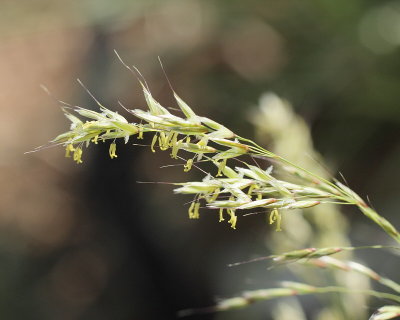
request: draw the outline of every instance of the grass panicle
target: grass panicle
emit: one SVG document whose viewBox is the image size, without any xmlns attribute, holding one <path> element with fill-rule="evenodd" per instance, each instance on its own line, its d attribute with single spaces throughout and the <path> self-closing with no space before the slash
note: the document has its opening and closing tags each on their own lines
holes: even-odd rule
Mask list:
<svg viewBox="0 0 400 320">
<path fill-rule="evenodd" d="M 123 116 L 103 106 L 89 93 L 100 107 L 99 112 L 63 103 L 62 109 L 70 124 L 69 130 L 57 136 L 46 145 L 35 149 L 36 151 L 53 146 L 65 146 L 65 157 L 70 157 L 78 164 L 83 163 L 83 150 L 93 144 L 105 143 L 109 141 L 109 155 L 111 159 L 118 158 L 115 140 L 122 138 L 126 144 L 134 137 L 140 140 L 146 135 L 152 136 L 150 148 L 152 152 L 165 151 L 169 152 L 172 159 L 179 161 L 185 155 L 183 170 L 188 173 L 193 167 L 199 168 L 201 162 L 211 162 L 215 167 L 215 174 L 206 173 L 203 180 L 175 183 L 174 192 L 178 194 L 191 194 L 194 198 L 189 207 L 188 214 L 190 219 L 200 219 L 200 208 L 204 207 L 218 212 L 218 222 L 227 221 L 234 230 L 238 225 L 238 217 L 247 210 L 262 211 L 269 214 L 269 223 L 274 225 L 277 231 L 284 230 L 282 213 L 288 210 L 298 211 L 304 209 L 336 204 L 353 205 L 398 243 L 400 243 L 400 233 L 390 222 L 380 215 L 358 195 L 346 185 L 335 179 L 297 164 L 275 152 L 268 150 L 251 140 L 240 136 L 216 121 L 196 114 L 174 91 L 173 95 L 182 114 L 173 114 L 153 97 L 144 79 L 137 69 L 122 64 L 134 73 L 138 74 L 147 106 L 147 110 L 126 108 L 120 103 L 123 108 L 136 118 L 138 122 L 130 122 Z M 356 262 L 339 260 L 330 256 L 336 253 L 358 249 L 357 247 L 339 246 L 291 250 L 283 253 L 229 265 L 234 266 L 249 262 L 270 259 L 278 263 L 296 262 L 296 264 L 359 273 L 394 290 L 396 295 L 367 289 L 358 290 L 337 285 L 320 287 L 302 283 L 286 282 L 279 288 L 264 289 L 245 292 L 239 296 L 223 300 L 214 306 L 207 308 L 182 311 L 181 316 L 204 312 L 213 312 L 245 307 L 259 300 L 267 300 L 282 297 L 329 293 L 359 293 L 400 303 L 400 285 L 391 280 L 383 277 L 364 265 Z M 395 306 L 383 306 L 370 319 L 390 319 L 399 314 L 400 307 Z M 255 159 L 267 160 L 275 165 L 264 168 L 254 165 Z M 305 152 L 314 151 L 307 140 L 303 145 Z M 300 121 L 295 129 L 304 130 L 304 125 Z M 284 175 L 275 174 L 274 167 L 282 171 Z M 377 248 L 383 246 L 371 246 L 367 248 Z M 324 226 L 325 222 L 319 223 L 320 227 Z M 269 99 L 278 99 L 269 95 Z M 303 136 L 310 136 L 307 132 Z"/>
<path fill-rule="evenodd" d="M 83 146 L 111 140 L 110 157 L 117 158 L 114 140 L 123 138 L 126 144 L 132 135 L 141 138 L 146 134 L 153 134 L 151 149 L 154 153 L 157 147 L 163 151 L 170 150 L 171 157 L 175 159 L 181 150 L 192 154 L 184 168 L 186 172 L 192 168 L 193 157 L 199 160 L 204 157 L 217 166 L 218 172 L 214 177 L 207 176 L 203 179 L 201 188 L 197 182 L 188 182 L 173 191 L 177 193 L 192 193 L 198 199 L 214 199 L 206 205 L 211 208 L 224 208 L 232 211 L 256 208 L 286 210 L 310 207 L 331 202 L 355 205 L 370 219 L 377 224 L 400 244 L 400 233 L 392 224 L 370 207 L 352 190 L 338 181 L 330 181 L 311 172 L 270 151 L 263 148 L 251 140 L 238 136 L 225 126 L 205 117 L 199 116 L 180 98 L 175 94 L 176 101 L 185 117 L 174 115 L 154 99 L 147 87 L 142 85 L 148 108 L 147 112 L 141 109 L 127 110 L 142 122 L 140 123 L 130 123 L 121 115 L 102 106 L 98 112 L 79 107 L 63 108 L 65 115 L 71 122 L 70 130 L 57 136 L 49 144 L 65 146 L 68 157 L 71 151 L 75 162 L 82 163 Z M 238 158 L 245 155 L 271 159 L 293 176 L 291 181 L 281 180 L 273 177 L 271 167 L 266 170 L 242 161 L 244 166 L 231 168 L 227 164 L 228 159 Z M 85 121 L 81 120 L 78 116 L 85 117 Z M 293 183 L 300 179 L 300 183 Z"/>
</svg>

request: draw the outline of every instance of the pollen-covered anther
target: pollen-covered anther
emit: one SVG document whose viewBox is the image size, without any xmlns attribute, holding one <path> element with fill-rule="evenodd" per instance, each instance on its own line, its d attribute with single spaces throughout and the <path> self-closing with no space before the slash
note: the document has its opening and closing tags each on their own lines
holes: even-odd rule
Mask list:
<svg viewBox="0 0 400 320">
<path fill-rule="evenodd" d="M 138 125 L 138 135 L 137 139 L 143 139 L 143 127 L 142 125 Z"/>
<path fill-rule="evenodd" d="M 77 162 L 77 164 L 79 164 L 83 162 L 81 159 L 83 151 L 82 150 L 80 147 L 78 147 L 74 149 L 73 160 Z"/>
<path fill-rule="evenodd" d="M 175 134 L 175 132 L 173 131 L 169 131 L 167 136 L 166 137 L 165 142 L 165 146 L 167 149 L 171 146 L 170 143 L 172 139 Z"/>
<path fill-rule="evenodd" d="M 237 217 L 235 214 L 235 210 L 231 209 L 228 209 L 228 212 L 230 216 L 230 220 L 227 222 L 231 224 L 231 228 L 236 229 Z"/>
<path fill-rule="evenodd" d="M 184 166 L 184 172 L 187 172 L 191 170 L 193 163 L 193 159 L 188 159 L 186 164 Z"/>
<path fill-rule="evenodd" d="M 168 147 L 168 139 L 164 132 L 161 132 L 159 137 L 158 139 L 160 150 L 164 151 L 168 149 L 169 145 Z"/>
<path fill-rule="evenodd" d="M 152 140 L 151 146 L 151 150 L 154 154 L 155 151 L 154 147 L 157 141 L 158 136 L 159 135 L 155 134 Z"/>
<path fill-rule="evenodd" d="M 224 210 L 225 209 L 221 208 L 219 210 L 219 222 L 221 222 L 225 220 L 223 216 L 223 212 Z"/>
<path fill-rule="evenodd" d="M 173 133 L 171 139 L 169 139 L 168 144 L 169 147 L 173 147 L 177 142 L 178 134 L 177 132 L 174 132 L 170 131 Z"/>
<path fill-rule="evenodd" d="M 198 202 L 192 202 L 190 206 L 188 212 L 190 220 L 191 219 L 198 219 L 199 217 L 199 213 L 200 203 Z"/>
<path fill-rule="evenodd" d="M 280 212 L 276 208 L 272 210 L 269 217 L 269 224 L 277 223 L 276 224 L 276 231 L 282 231 L 281 226 L 281 220 L 282 218 Z"/>
<path fill-rule="evenodd" d="M 177 159 L 177 154 L 182 145 L 182 140 L 180 140 L 178 141 L 173 144 L 171 154 L 171 158 L 176 159 Z M 172 142 L 174 139 L 173 137 Z"/>
<path fill-rule="evenodd" d="M 109 154 L 111 159 L 116 158 L 117 158 L 116 151 L 116 143 L 114 142 L 110 144 L 109 150 Z"/>
<path fill-rule="evenodd" d="M 66 150 L 65 157 L 69 158 L 70 157 L 71 157 L 70 153 L 75 151 L 75 147 L 74 149 L 73 144 L 69 144 L 66 146 Z"/>
<path fill-rule="evenodd" d="M 189 219 L 192 219 L 194 206 L 195 205 L 195 201 L 194 203 L 193 201 L 189 207 L 188 211 Z"/>
<path fill-rule="evenodd" d="M 191 218 L 195 219 L 199 219 L 199 213 L 200 203 L 198 202 L 196 203 L 195 204 L 193 212 L 193 217 Z"/>
</svg>

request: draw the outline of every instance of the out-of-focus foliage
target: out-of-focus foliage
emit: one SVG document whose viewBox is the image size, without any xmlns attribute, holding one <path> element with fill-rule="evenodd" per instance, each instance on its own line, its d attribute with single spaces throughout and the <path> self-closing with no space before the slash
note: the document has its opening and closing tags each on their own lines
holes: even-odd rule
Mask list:
<svg viewBox="0 0 400 320">
<path fill-rule="evenodd" d="M 92 102 L 74 80 L 79 77 L 93 92 L 97 98 L 121 113 L 117 100 L 132 108 L 144 104 L 135 78 L 124 69 L 113 53 L 114 49 L 143 72 L 156 98 L 166 105 L 176 106 L 157 60 L 160 55 L 175 90 L 202 116 L 211 116 L 244 136 L 252 135 L 253 130 L 246 120 L 248 112 L 258 101 L 260 95 L 268 89 L 287 99 L 311 127 L 316 148 L 329 163 L 334 172 L 341 171 L 354 189 L 362 195 L 368 194 L 378 211 L 398 226 L 397 210 L 400 206 L 398 191 L 400 151 L 400 99 L 399 30 L 400 1 L 294 1 L 214 1 L 202 0 L 134 1 L 17 1 L 5 0 L 0 3 L 0 140 L 3 150 L 0 160 L 0 257 L 1 261 L 0 282 L 0 314 L 2 318 L 75 319 L 141 319 L 174 318 L 177 310 L 193 306 L 210 305 L 215 295 L 228 296 L 245 289 L 273 286 L 278 270 L 266 272 L 264 264 L 226 270 L 226 264 L 266 252 L 264 240 L 266 232 L 273 232 L 260 215 L 248 216 L 235 231 L 214 223 L 214 216 L 194 222 L 186 220 L 186 210 L 180 198 L 172 198 L 166 185 L 136 185 L 135 180 L 158 181 L 184 181 L 180 168 L 154 169 L 168 162 L 132 147 L 115 160 L 108 159 L 104 150 L 89 150 L 85 166 L 78 168 L 64 159 L 61 150 L 51 150 L 29 156 L 23 154 L 59 132 L 65 123 L 55 103 L 39 89 L 39 84 L 45 84 L 54 96 L 86 108 Z M 364 219 L 359 219 L 349 210 L 344 213 L 349 217 L 352 240 L 357 244 L 383 243 L 387 238 Z M 395 263 L 380 264 L 385 253 L 375 252 L 362 257 L 373 269 L 398 281 Z M 235 313 L 204 316 L 200 318 L 239 319 L 267 313 L 271 303 Z M 320 307 L 318 300 L 306 299 L 308 316 L 314 315 Z"/>
<path fill-rule="evenodd" d="M 259 108 L 252 111 L 250 119 L 255 126 L 258 139 L 270 141 L 271 150 L 312 171 L 317 170 L 318 174 L 325 178 L 330 179 L 329 175 L 321 157 L 314 148 L 309 129 L 302 119 L 294 113 L 290 104 L 270 92 L 261 96 Z M 323 247 L 333 243 L 344 245 L 349 245 L 349 227 L 346 219 L 342 214 L 338 205 L 332 204 L 326 204 L 325 206 L 312 208 L 303 213 L 300 209 L 293 217 L 289 217 L 283 232 L 272 234 L 269 243 L 269 249 L 281 252 L 294 248 L 312 246 Z M 359 294 L 349 294 L 336 298 L 326 299 L 324 308 L 319 312 L 318 319 L 347 318 L 364 318 L 368 317 L 362 306 L 367 304 L 366 297 Z M 369 283 L 367 278 L 354 273 L 344 274 L 342 269 L 320 275 L 311 269 L 299 269 L 297 265 L 290 269 L 301 278 L 318 283 L 324 283 L 326 278 L 330 278 L 330 281 L 354 289 L 369 289 Z M 277 302 L 278 306 L 274 308 L 279 316 L 275 319 L 288 316 L 285 312 L 284 302 Z M 297 317 L 301 317 L 304 311 L 300 310 Z M 295 312 L 295 308 L 289 313 L 290 317 Z M 349 260 L 352 256 L 348 254 L 345 258 Z"/>
</svg>

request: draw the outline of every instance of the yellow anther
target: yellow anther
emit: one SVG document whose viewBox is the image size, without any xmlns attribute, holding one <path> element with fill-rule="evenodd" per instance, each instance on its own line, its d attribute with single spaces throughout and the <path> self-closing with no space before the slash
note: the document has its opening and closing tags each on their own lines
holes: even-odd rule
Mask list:
<svg viewBox="0 0 400 320">
<path fill-rule="evenodd" d="M 69 158 L 70 156 L 71 158 L 70 152 L 74 152 L 75 150 L 75 149 L 72 144 L 68 144 L 66 147 L 66 150 L 65 157 Z"/>
<path fill-rule="evenodd" d="M 160 150 L 164 151 L 168 149 L 167 137 L 166 136 L 164 132 L 161 132 L 160 135 L 159 140 L 158 138 Z"/>
<path fill-rule="evenodd" d="M 191 168 L 193 164 L 193 159 L 188 159 L 186 164 L 184 166 L 184 172 L 186 172 L 190 171 Z"/>
<path fill-rule="evenodd" d="M 192 219 L 199 219 L 199 213 L 200 203 L 196 202 L 194 207 Z"/>
<path fill-rule="evenodd" d="M 136 138 L 140 139 L 143 139 L 143 127 L 142 125 L 138 125 L 138 137 Z"/>
<path fill-rule="evenodd" d="M 235 211 L 232 209 L 228 209 L 228 213 L 230 214 L 230 220 L 227 222 L 231 224 L 231 228 L 236 229 L 237 217 L 235 214 Z"/>
<path fill-rule="evenodd" d="M 221 208 L 219 210 L 219 222 L 221 222 L 225 220 L 223 216 L 223 210 L 225 209 Z"/>
<path fill-rule="evenodd" d="M 282 231 L 281 226 L 281 219 L 282 219 L 281 215 L 278 210 L 279 209 L 274 208 L 271 212 L 269 218 L 269 224 L 272 224 L 276 222 L 276 231 Z"/>
<path fill-rule="evenodd" d="M 170 142 L 175 133 L 176 132 L 170 131 L 167 136 L 165 142 L 165 146 L 166 148 L 170 147 Z"/>
<path fill-rule="evenodd" d="M 98 144 L 98 137 L 100 136 L 96 135 L 92 140 L 93 143 Z"/>
<path fill-rule="evenodd" d="M 157 134 L 155 134 L 152 140 L 151 146 L 151 150 L 154 154 L 155 150 L 154 147 L 157 140 L 157 136 L 158 138 Z"/>
<path fill-rule="evenodd" d="M 192 202 L 189 208 L 188 214 L 190 219 L 198 219 L 199 217 L 199 213 L 200 203 L 198 202 Z"/>
<path fill-rule="evenodd" d="M 81 157 L 83 152 L 81 148 L 79 147 L 78 147 L 74 149 L 73 160 L 77 162 L 77 164 L 82 163 Z"/>
<path fill-rule="evenodd" d="M 190 219 L 192 219 L 194 206 L 195 206 L 195 202 L 192 202 L 189 208 L 188 213 Z"/>
<path fill-rule="evenodd" d="M 115 142 L 114 142 L 110 144 L 109 153 L 111 159 L 115 158 L 117 157 L 116 152 L 116 146 Z"/>
<path fill-rule="evenodd" d="M 173 132 L 173 134 L 170 140 L 169 141 L 168 145 L 170 146 L 168 147 L 173 147 L 177 142 L 178 134 L 177 132 Z"/>
<path fill-rule="evenodd" d="M 182 140 L 177 141 L 174 145 L 173 145 L 171 153 L 171 158 L 176 159 L 177 159 L 177 154 L 182 144 Z"/>
</svg>

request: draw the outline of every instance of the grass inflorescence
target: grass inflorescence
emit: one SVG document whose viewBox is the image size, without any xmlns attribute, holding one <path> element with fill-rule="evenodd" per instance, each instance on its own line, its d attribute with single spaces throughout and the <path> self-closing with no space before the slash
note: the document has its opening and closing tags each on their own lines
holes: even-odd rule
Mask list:
<svg viewBox="0 0 400 320">
<path fill-rule="evenodd" d="M 110 110 L 102 105 L 93 97 L 100 108 L 99 112 L 63 103 L 62 107 L 65 115 L 71 122 L 69 130 L 57 136 L 46 145 L 33 150 L 36 151 L 48 146 L 62 145 L 65 149 L 65 156 L 70 157 L 78 164 L 83 163 L 83 149 L 93 144 L 109 142 L 109 155 L 111 159 L 118 158 L 116 139 L 122 139 L 127 143 L 134 137 L 140 140 L 146 135 L 152 136 L 150 148 L 153 153 L 159 150 L 169 152 L 172 159 L 179 161 L 184 158 L 183 170 L 187 172 L 201 163 L 208 162 L 215 166 L 215 174 L 206 173 L 202 180 L 176 183 L 174 192 L 178 194 L 191 194 L 194 198 L 189 207 L 188 214 L 190 219 L 198 219 L 203 207 L 215 211 L 219 222 L 227 221 L 234 230 L 237 226 L 239 213 L 247 210 L 264 211 L 269 214 L 269 223 L 274 225 L 277 231 L 282 231 L 282 212 L 307 208 L 329 204 L 339 204 L 356 206 L 367 217 L 379 226 L 398 243 L 400 243 L 400 233 L 390 222 L 380 215 L 349 187 L 335 179 L 328 179 L 300 166 L 246 138 L 242 137 L 223 125 L 211 119 L 198 115 L 173 91 L 174 97 L 181 113 L 173 114 L 153 97 L 144 79 L 139 79 L 147 106 L 147 110 L 137 109 L 129 109 L 120 104 L 124 109 L 136 118 L 138 122 L 131 122 L 117 112 Z M 337 252 L 355 250 L 356 247 L 340 247 L 310 248 L 295 250 L 254 260 L 270 258 L 277 262 L 294 262 L 319 268 L 357 272 L 394 290 L 396 295 L 369 290 L 357 290 L 361 293 L 400 302 L 399 285 L 389 279 L 383 277 L 364 265 L 352 261 L 344 262 L 330 256 Z M 319 287 L 296 283 L 285 283 L 283 287 L 246 292 L 241 296 L 223 300 L 215 306 L 202 311 L 222 311 L 246 306 L 258 300 L 266 300 L 279 297 L 308 294 L 339 292 L 356 292 L 352 289 L 338 286 Z M 390 319 L 389 315 L 399 312 L 398 307 L 389 306 L 380 308 L 371 319 Z M 284 177 L 275 175 L 273 165 L 266 168 L 260 167 L 255 160 L 260 158 L 271 162 L 285 173 Z M 137 71 L 125 65 L 132 73 Z M 185 315 L 192 313 L 190 309 Z"/>
<path fill-rule="evenodd" d="M 338 181 L 330 181 L 313 173 L 262 147 L 250 140 L 239 136 L 221 124 L 197 114 L 174 92 L 175 99 L 184 116 L 175 115 L 155 100 L 147 86 L 141 83 L 148 108 L 147 112 L 141 109 L 126 110 L 140 120 L 140 123 L 129 122 L 125 117 L 100 105 L 100 112 L 74 106 L 63 106 L 64 113 L 71 122 L 70 130 L 59 135 L 49 143 L 53 145 L 63 145 L 66 150 L 66 157 L 71 157 L 78 163 L 82 163 L 83 147 L 111 140 L 109 154 L 112 159 L 117 157 L 115 139 L 124 139 L 126 144 L 133 135 L 140 139 L 149 134 L 153 136 L 150 148 L 154 153 L 158 147 L 161 151 L 169 151 L 172 159 L 177 159 L 180 151 L 190 154 L 183 171 L 189 171 L 194 163 L 205 159 L 215 165 L 217 173 L 213 175 L 207 174 L 202 181 L 179 183 L 174 193 L 193 194 L 196 201 L 204 200 L 209 208 L 220 210 L 220 218 L 227 214 L 232 228 L 236 228 L 236 211 L 248 209 L 271 209 L 271 223 L 276 222 L 279 231 L 280 210 L 306 208 L 326 203 L 354 204 L 370 219 L 380 226 L 386 233 L 400 243 L 400 234 L 392 224 L 366 204 L 364 200 L 348 187 Z M 291 182 L 275 178 L 273 174 L 273 166 L 264 169 L 244 161 L 240 161 L 241 166 L 230 167 L 227 160 L 240 158 L 244 155 L 272 160 L 292 177 Z M 200 216 L 195 213 L 191 218 Z M 80 117 L 87 118 L 83 122 Z"/>
</svg>

